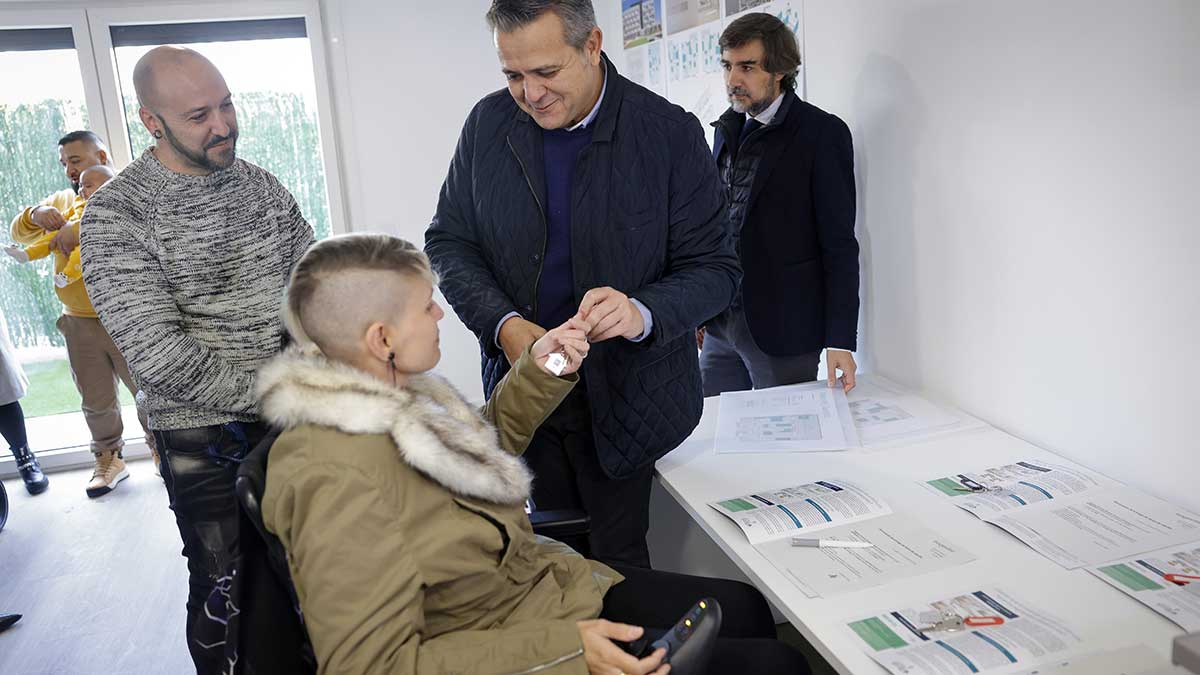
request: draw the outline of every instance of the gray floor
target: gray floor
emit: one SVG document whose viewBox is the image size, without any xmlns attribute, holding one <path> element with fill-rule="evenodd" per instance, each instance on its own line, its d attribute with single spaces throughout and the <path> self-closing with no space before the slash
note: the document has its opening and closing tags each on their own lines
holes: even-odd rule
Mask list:
<svg viewBox="0 0 1200 675">
<path fill-rule="evenodd" d="M 10 502 L 9 522 L 0 535 L 0 614 L 20 613 L 24 619 L 0 636 L 0 673 L 18 675 L 129 675 L 146 673 L 179 674 L 193 672 L 183 637 L 187 576 L 179 538 L 161 479 L 154 475 L 150 460 L 130 462 L 130 476 L 114 492 L 94 500 L 87 499 L 83 489 L 92 472 L 86 469 L 51 474 L 49 491 L 31 498 L 18 480 L 4 480 Z"/>
</svg>

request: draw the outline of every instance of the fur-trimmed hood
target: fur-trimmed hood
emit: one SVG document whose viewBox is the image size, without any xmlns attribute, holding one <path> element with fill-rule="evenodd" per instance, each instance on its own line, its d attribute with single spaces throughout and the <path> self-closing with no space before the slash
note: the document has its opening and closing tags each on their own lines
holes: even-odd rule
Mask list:
<svg viewBox="0 0 1200 675">
<path fill-rule="evenodd" d="M 520 458 L 501 450 L 495 429 L 443 378 L 430 374 L 410 377 L 406 386 L 397 389 L 358 369 L 332 361 L 315 350 L 294 346 L 264 365 L 257 376 L 257 392 L 263 419 L 284 430 L 308 424 L 334 428 L 349 434 L 387 434 L 393 439 L 401 460 L 458 495 L 504 504 L 522 503 L 530 494 L 531 474 Z"/>
</svg>

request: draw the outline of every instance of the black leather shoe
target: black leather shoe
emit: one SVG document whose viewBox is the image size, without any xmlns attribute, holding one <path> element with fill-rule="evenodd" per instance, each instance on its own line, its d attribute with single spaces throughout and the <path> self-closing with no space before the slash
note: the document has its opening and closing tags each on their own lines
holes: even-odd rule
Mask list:
<svg viewBox="0 0 1200 675">
<path fill-rule="evenodd" d="M 20 474 L 30 495 L 36 495 L 45 491 L 48 486 L 48 478 L 44 475 L 36 458 L 27 446 L 12 450 Z"/>
<path fill-rule="evenodd" d="M 16 614 L 6 615 L 0 616 L 0 632 L 3 632 L 9 628 L 22 618 L 22 615 Z"/>
</svg>

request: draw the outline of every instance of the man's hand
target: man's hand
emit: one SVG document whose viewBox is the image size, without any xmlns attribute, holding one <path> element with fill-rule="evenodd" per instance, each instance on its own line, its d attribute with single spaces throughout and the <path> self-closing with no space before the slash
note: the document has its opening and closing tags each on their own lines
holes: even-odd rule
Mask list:
<svg viewBox="0 0 1200 675">
<path fill-rule="evenodd" d="M 30 219 L 34 225 L 48 231 L 56 231 L 66 226 L 67 222 L 64 216 L 58 210 L 51 206 L 41 205 L 34 208 L 30 214 Z"/>
<path fill-rule="evenodd" d="M 51 249 L 59 252 L 65 256 L 69 256 L 74 249 L 79 245 L 79 237 L 78 233 L 74 227 L 64 227 L 58 231 L 58 233 L 52 240 L 50 244 Z"/>
<path fill-rule="evenodd" d="M 627 675 L 666 675 L 670 670 L 670 665 L 661 664 L 667 650 L 661 648 L 645 658 L 638 660 L 613 643 L 612 639 L 629 642 L 642 636 L 643 628 L 611 622 L 603 619 L 577 621 L 583 645 L 584 653 L 589 671 L 592 675 L 616 675 L 620 673 Z"/>
<path fill-rule="evenodd" d="M 532 344 L 531 352 L 537 364 L 545 371 L 553 375 L 563 376 L 576 372 L 580 367 L 590 348 L 587 338 L 588 324 L 574 317 L 560 326 L 549 331 Z M 547 367 L 548 357 L 559 351 L 567 357 L 567 364 L 561 373 L 556 374 Z"/>
<path fill-rule="evenodd" d="M 851 352 L 837 349 L 826 349 L 826 362 L 828 381 L 828 386 L 833 387 L 837 379 L 836 370 L 841 369 L 843 373 L 842 380 L 844 391 L 848 394 L 856 385 L 855 375 L 857 368 L 856 363 Z"/>
<path fill-rule="evenodd" d="M 531 344 L 546 334 L 546 330 L 539 326 L 518 316 L 513 316 L 503 323 L 500 329 L 498 337 L 501 346 L 510 365 L 514 364 Z"/>
<path fill-rule="evenodd" d="M 705 327 L 701 327 L 696 330 L 696 338 L 698 351 L 702 351 L 704 343 L 705 337 Z"/>
<path fill-rule="evenodd" d="M 645 329 L 645 324 L 640 311 L 626 295 L 610 287 L 590 289 L 584 296 L 576 316 L 592 326 L 589 337 L 592 342 L 598 342 L 619 336 L 630 340 L 641 336 Z"/>
</svg>

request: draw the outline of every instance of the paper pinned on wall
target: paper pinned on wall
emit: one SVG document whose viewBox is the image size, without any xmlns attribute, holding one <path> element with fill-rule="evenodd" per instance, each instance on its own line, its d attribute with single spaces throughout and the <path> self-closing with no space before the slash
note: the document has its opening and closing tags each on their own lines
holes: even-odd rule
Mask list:
<svg viewBox="0 0 1200 675">
<path fill-rule="evenodd" d="M 860 445 L 846 396 L 841 387 L 829 387 L 824 381 L 804 384 L 738 392 L 726 392 L 721 395 L 715 445 L 717 453 L 758 453 L 832 451 L 843 450 Z"/>
</svg>

